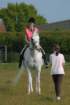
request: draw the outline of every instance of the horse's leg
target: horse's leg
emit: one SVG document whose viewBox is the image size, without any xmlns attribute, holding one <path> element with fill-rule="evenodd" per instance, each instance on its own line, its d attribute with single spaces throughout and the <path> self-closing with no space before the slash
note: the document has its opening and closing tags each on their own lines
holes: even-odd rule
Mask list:
<svg viewBox="0 0 70 105">
<path fill-rule="evenodd" d="M 31 73 L 29 69 L 27 69 L 28 75 L 28 93 L 29 95 L 32 91 L 33 92 L 32 79 L 32 77 Z"/>
<path fill-rule="evenodd" d="M 41 94 L 40 83 L 40 76 L 41 68 L 39 68 L 36 72 L 36 92 L 40 95 Z"/>
</svg>

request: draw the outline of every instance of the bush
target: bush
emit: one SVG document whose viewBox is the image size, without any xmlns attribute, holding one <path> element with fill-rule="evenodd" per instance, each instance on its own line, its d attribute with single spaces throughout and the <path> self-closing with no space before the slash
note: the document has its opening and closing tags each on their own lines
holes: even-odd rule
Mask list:
<svg viewBox="0 0 70 105">
<path fill-rule="evenodd" d="M 65 32 L 67 31 L 51 31 L 53 32 L 49 31 L 51 32 L 47 31 L 43 31 L 45 32 L 41 32 L 40 35 L 40 42 L 42 47 L 44 48 L 45 52 L 47 52 L 47 54 L 50 54 L 52 51 L 52 46 L 54 43 L 58 43 L 61 47 L 61 51 L 65 56 L 67 61 L 70 61 L 70 32 L 69 31 Z M 7 45 L 8 48 L 8 57 L 9 55 L 8 59 L 12 59 L 7 61 L 12 61 L 10 60 L 14 61 L 14 59 L 17 61 L 16 55 L 17 55 L 18 55 L 22 48 L 24 47 L 25 43 L 25 39 L 24 32 L 19 32 L 21 33 L 15 32 L 8 32 L 4 33 L 0 33 L 0 45 Z M 10 52 L 14 52 L 18 53 L 15 55 L 14 53 L 10 54 L 12 53 L 9 53 Z M 12 56 L 14 57 L 11 57 Z"/>
<path fill-rule="evenodd" d="M 58 43 L 59 44 L 61 48 L 61 52 L 65 55 L 67 61 L 70 61 L 70 53 L 69 55 L 70 51 L 70 32 L 57 32 L 59 31 L 53 32 L 49 32 L 45 31 L 47 32 L 42 32 L 41 35 L 41 44 L 46 52 L 49 53 L 53 52 L 52 51 L 52 47 L 54 43 Z M 67 55 L 68 55 L 68 56 L 67 57 Z"/>
<path fill-rule="evenodd" d="M 24 37 L 24 33 L 19 33 L 21 32 L 17 33 L 19 32 L 6 32 L 4 33 L 0 33 L 0 45 L 7 45 L 9 47 L 7 48 L 12 48 L 12 50 L 14 50 L 18 51 L 20 48 L 21 47 L 22 48 L 24 46 L 25 42 Z"/>
</svg>

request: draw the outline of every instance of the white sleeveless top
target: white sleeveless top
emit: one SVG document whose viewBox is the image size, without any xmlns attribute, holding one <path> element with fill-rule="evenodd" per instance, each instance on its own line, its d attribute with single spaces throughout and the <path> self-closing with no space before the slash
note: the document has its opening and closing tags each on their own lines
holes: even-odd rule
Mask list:
<svg viewBox="0 0 70 105">
<path fill-rule="evenodd" d="M 60 53 L 59 53 L 57 57 L 56 54 L 52 53 L 50 56 L 50 63 L 52 64 L 51 71 L 51 75 L 56 74 L 64 74 L 64 70 L 63 65 L 65 62 L 64 55 Z"/>
</svg>

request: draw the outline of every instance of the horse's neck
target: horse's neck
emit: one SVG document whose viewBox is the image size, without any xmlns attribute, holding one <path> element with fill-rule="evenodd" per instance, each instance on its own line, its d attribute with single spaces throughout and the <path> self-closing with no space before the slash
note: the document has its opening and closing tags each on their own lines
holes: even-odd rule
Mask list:
<svg viewBox="0 0 70 105">
<path fill-rule="evenodd" d="M 42 54 L 40 50 L 36 48 L 29 48 L 29 51 L 32 56 L 34 56 L 40 53 Z"/>
</svg>

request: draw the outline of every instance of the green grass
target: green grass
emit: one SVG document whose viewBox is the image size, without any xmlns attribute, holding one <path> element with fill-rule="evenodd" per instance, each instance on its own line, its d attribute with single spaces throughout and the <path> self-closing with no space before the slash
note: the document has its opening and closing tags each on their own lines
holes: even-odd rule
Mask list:
<svg viewBox="0 0 70 105">
<path fill-rule="evenodd" d="M 56 101 L 55 96 L 54 88 L 51 76 L 50 75 L 50 68 L 46 69 L 48 70 L 43 69 L 41 73 L 41 87 L 42 93 L 39 97 L 35 92 L 33 93 L 29 96 L 27 94 L 27 90 L 26 92 L 27 88 L 26 89 L 27 85 L 27 75 L 26 71 L 24 71 L 21 77 L 19 82 L 16 86 L 12 86 L 9 82 L 9 80 L 13 80 L 13 79 L 16 75 L 18 71 L 17 64 L 9 63 L 11 64 L 0 64 L 0 105 L 70 105 L 70 65 L 68 62 L 65 66 L 65 70 L 66 74 L 63 81 L 62 88 L 62 100 L 60 102 Z M 33 83 L 34 87 L 35 87 L 35 71 L 32 72 L 33 76 L 33 77 L 34 82 L 33 80 L 34 85 Z"/>
</svg>

